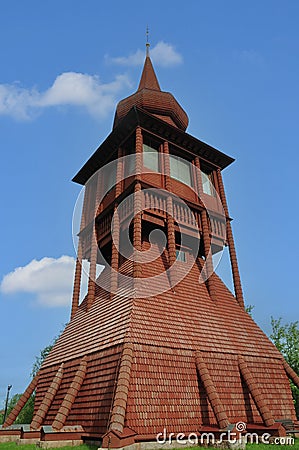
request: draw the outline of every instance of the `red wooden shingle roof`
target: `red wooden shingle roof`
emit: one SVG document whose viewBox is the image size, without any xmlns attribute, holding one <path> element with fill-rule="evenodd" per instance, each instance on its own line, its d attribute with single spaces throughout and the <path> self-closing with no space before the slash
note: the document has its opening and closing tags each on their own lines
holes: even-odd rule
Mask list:
<svg viewBox="0 0 299 450">
<path fill-rule="evenodd" d="M 188 125 L 189 120 L 186 113 L 171 93 L 167 92 L 161 91 L 150 57 L 146 56 L 139 86 L 136 92 L 118 103 L 116 110 L 114 124 L 114 128 L 118 125 L 121 120 L 126 116 L 132 107 L 138 107 L 143 109 L 182 130 L 185 131 Z"/>
<path fill-rule="evenodd" d="M 125 342 L 131 343 L 133 350 L 132 368 L 128 376 L 128 390 L 125 417 L 125 424 L 140 436 L 155 434 L 162 431 L 165 426 L 173 432 L 194 432 L 201 426 L 216 426 L 217 422 L 203 386 L 198 378 L 194 355 L 196 351 L 200 351 L 207 366 L 213 382 L 231 424 L 241 420 L 247 423 L 263 424 L 262 419 L 249 390 L 242 380 L 238 364 L 238 355 L 243 355 L 274 418 L 281 419 L 286 417 L 295 418 L 289 382 L 283 367 L 281 354 L 247 313 L 239 306 L 234 297 L 217 275 L 213 274 L 218 294 L 216 302 L 211 300 L 205 284 L 198 284 L 201 263 L 199 261 L 176 287 L 174 293 L 171 289 L 154 297 L 132 299 L 133 286 L 130 281 L 120 287 L 120 293 L 112 298 L 101 288 L 97 287 L 97 296 L 90 310 L 86 313 L 84 300 L 75 316 L 58 340 L 42 367 L 37 392 L 36 409 L 42 400 L 61 363 L 65 362 L 64 379 L 46 418 L 46 423 L 51 424 L 61 401 L 70 384 L 83 356 L 88 358 L 87 375 L 65 425 L 79 424 L 91 432 L 104 433 L 109 425 L 109 413 L 112 407 L 117 377 L 116 361 L 120 361 L 120 351 Z M 165 261 L 160 257 L 153 263 L 144 265 L 142 276 L 150 277 L 165 270 Z M 119 270 L 127 274 L 132 273 L 132 264 L 127 260 Z M 150 292 L 152 280 L 144 279 L 144 288 Z M 105 269 L 100 278 L 109 277 L 109 271 Z M 180 263 L 177 273 L 185 269 L 184 263 Z"/>
<path fill-rule="evenodd" d="M 277 349 L 253 320 L 237 303 L 233 295 L 216 274 L 211 275 L 215 278 L 218 296 L 216 303 L 211 300 L 205 284 L 198 284 L 200 269 L 198 265 L 194 265 L 189 274 L 176 286 L 175 293 L 170 289 L 162 294 L 153 297 L 138 299 L 131 299 L 132 285 L 122 286 L 120 295 L 115 295 L 111 301 L 109 293 L 98 287 L 98 295 L 91 309 L 86 314 L 84 301 L 73 320 L 69 323 L 44 364 L 47 366 L 122 342 L 125 336 L 133 342 L 148 344 L 154 343 L 165 347 L 190 349 L 221 353 L 238 353 L 269 358 L 282 358 Z M 150 278 L 143 280 L 145 292 L 151 292 L 153 282 L 151 278 L 155 272 L 159 273 L 166 269 L 161 259 L 143 268 L 143 275 Z M 107 269 L 99 276 L 103 278 L 110 276 Z M 124 263 L 129 266 L 131 262 Z"/>
<path fill-rule="evenodd" d="M 138 87 L 138 91 L 139 91 L 146 88 L 146 89 L 150 89 L 154 90 L 161 91 L 159 83 L 152 64 L 151 60 L 149 56 L 146 56 L 146 57 L 141 77 L 140 82 Z"/>
</svg>

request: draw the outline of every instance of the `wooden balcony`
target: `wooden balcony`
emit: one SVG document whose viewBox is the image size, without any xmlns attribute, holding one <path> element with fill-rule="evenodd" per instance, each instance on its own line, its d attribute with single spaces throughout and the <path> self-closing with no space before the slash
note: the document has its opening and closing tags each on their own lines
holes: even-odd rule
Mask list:
<svg viewBox="0 0 299 450">
<path fill-rule="evenodd" d="M 167 211 L 167 198 L 168 194 L 164 191 L 146 189 L 142 192 L 142 216 L 144 221 L 156 223 L 157 225 L 164 226 L 167 215 L 171 211 Z M 172 214 L 174 218 L 176 231 L 195 237 L 202 233 L 202 228 L 200 215 L 200 211 L 188 206 L 186 203 L 174 197 L 172 204 Z M 210 234 L 213 247 L 213 253 L 218 251 L 222 248 L 226 241 L 226 222 L 224 217 L 217 212 L 213 214 L 209 212 Z M 97 219 L 97 238 L 100 246 L 104 245 L 110 240 L 111 224 L 113 213 L 112 209 L 100 214 Z M 120 225 L 123 229 L 128 226 L 134 215 L 134 198 L 132 194 L 123 199 L 118 208 Z M 80 234 L 83 247 L 83 254 L 87 258 L 90 252 L 91 240 L 91 235 L 95 222 L 91 222 Z"/>
</svg>

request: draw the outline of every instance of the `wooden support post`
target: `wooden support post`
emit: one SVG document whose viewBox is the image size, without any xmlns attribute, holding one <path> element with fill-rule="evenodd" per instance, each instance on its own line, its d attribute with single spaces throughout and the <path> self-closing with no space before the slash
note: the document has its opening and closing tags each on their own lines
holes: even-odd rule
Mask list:
<svg viewBox="0 0 299 450">
<path fill-rule="evenodd" d="M 206 209 L 203 209 L 200 214 L 202 226 L 202 232 L 204 251 L 205 261 L 205 268 L 207 280 L 206 281 L 206 285 L 210 296 L 213 301 L 217 301 L 217 290 L 215 285 L 215 281 L 212 275 L 214 271 L 213 264 L 211 244 L 210 228 L 208 218 L 208 214 Z M 202 198 L 203 191 L 203 187 L 201 174 L 200 161 L 197 156 L 194 161 L 196 169 L 197 188 L 198 192 L 200 198 Z"/>
<path fill-rule="evenodd" d="M 64 425 L 74 402 L 83 383 L 85 376 L 87 368 L 87 358 L 88 357 L 84 356 L 77 371 L 73 380 L 61 404 L 53 422 L 52 427 L 55 430 L 60 430 Z"/>
<path fill-rule="evenodd" d="M 167 239 L 169 260 L 169 264 L 170 270 L 169 269 L 170 279 L 170 283 L 173 290 L 176 284 L 175 274 L 172 268 L 173 265 L 176 261 L 176 251 L 175 230 L 175 226 L 173 214 L 173 200 L 171 195 L 168 195 L 166 201 L 166 211 L 167 209 L 166 217 Z M 164 160 L 165 180 L 165 187 L 167 191 L 172 192 L 172 183 L 170 175 L 170 165 L 169 146 L 166 140 L 163 145 Z"/>
<path fill-rule="evenodd" d="M 33 393 L 37 385 L 38 381 L 38 375 L 36 375 L 31 382 L 16 404 L 6 419 L 4 423 L 2 428 L 4 428 L 8 427 L 12 425 L 23 408 Z"/>
<path fill-rule="evenodd" d="M 242 355 L 238 355 L 238 361 L 240 372 L 250 392 L 258 410 L 266 426 L 272 426 L 275 422 L 259 388 L 258 385 L 250 371 L 245 361 L 245 359 Z"/>
<path fill-rule="evenodd" d="M 140 175 L 142 171 L 142 166 L 143 146 L 143 140 L 142 131 L 140 127 L 136 127 L 136 138 L 135 147 L 136 163 L 135 167 L 136 179 L 140 179 Z"/>
<path fill-rule="evenodd" d="M 89 271 L 88 291 L 87 298 L 87 304 L 86 309 L 88 312 L 93 303 L 95 297 L 96 285 L 96 267 L 97 261 L 98 245 L 96 239 L 96 234 L 94 229 L 90 232 L 92 233 L 91 244 L 90 266 Z"/>
<path fill-rule="evenodd" d="M 133 242 L 134 252 L 142 252 L 142 218 L 141 214 L 142 200 L 141 196 L 142 194 L 141 189 L 141 185 L 139 181 L 137 181 L 134 188 L 134 208 L 133 231 Z M 138 256 L 134 256 L 133 267 L 133 278 L 140 278 L 142 273 L 142 266 Z"/>
<path fill-rule="evenodd" d="M 133 245 L 135 254 L 133 260 L 133 278 L 140 278 L 142 274 L 142 266 L 141 261 L 138 260 L 138 256 L 136 256 L 136 253 L 142 251 L 142 198 L 141 185 L 140 181 L 142 169 L 143 140 L 142 132 L 141 128 L 137 126 L 136 131 L 135 154 L 136 159 L 135 162 L 135 180 L 136 180 L 134 188 L 134 208 L 133 231 Z"/>
<path fill-rule="evenodd" d="M 98 247 L 97 236 L 95 226 L 95 221 L 98 208 L 99 197 L 99 193 L 100 185 L 101 181 L 99 176 L 97 176 L 96 179 L 91 181 L 92 185 L 92 189 L 95 189 L 93 213 L 92 216 L 91 225 L 92 227 L 90 231 L 91 235 L 91 252 L 90 256 L 89 279 L 88 285 L 87 302 L 86 309 L 88 312 L 93 303 L 95 298 L 96 286 L 96 269 L 98 253 Z"/>
<path fill-rule="evenodd" d="M 217 392 L 207 367 L 200 351 L 196 351 L 195 355 L 196 365 L 201 382 L 202 382 L 213 410 L 215 416 L 219 426 L 222 429 L 227 427 L 230 423 L 222 403 Z"/>
<path fill-rule="evenodd" d="M 38 409 L 33 418 L 30 426 L 31 430 L 35 430 L 39 429 L 42 424 L 45 417 L 59 388 L 63 377 L 63 369 L 64 363 L 62 363 L 46 393 Z"/>
<path fill-rule="evenodd" d="M 81 286 L 82 264 L 82 244 L 80 236 L 79 238 L 78 247 L 78 251 L 76 261 L 74 280 L 73 293 L 72 301 L 71 314 L 71 320 L 72 320 L 78 310 L 79 304 Z"/>
<path fill-rule="evenodd" d="M 79 235 L 77 254 L 75 270 L 74 279 L 73 291 L 71 311 L 71 320 L 74 316 L 79 306 L 80 295 L 81 287 L 82 265 L 82 256 L 83 258 L 82 249 L 82 239 Z M 81 217 L 80 232 L 84 229 L 86 220 L 86 213 L 88 200 L 87 187 L 85 187 L 83 206 L 82 213 Z"/>
<path fill-rule="evenodd" d="M 235 294 L 236 299 L 239 304 L 242 308 L 245 308 L 242 287 L 241 282 L 238 265 L 237 257 L 235 247 L 229 215 L 227 203 L 222 179 L 221 170 L 217 168 L 217 176 L 219 189 L 219 193 L 220 197 L 226 217 L 226 222 L 227 240 L 229 248 L 230 258 L 233 278 Z"/>
<path fill-rule="evenodd" d="M 129 343 L 125 343 L 123 349 L 119 371 L 117 383 L 117 387 L 115 393 L 111 415 L 109 429 L 122 433 L 124 428 L 125 419 L 127 404 L 128 393 L 129 389 L 131 368 L 133 360 L 133 344 Z"/>
<path fill-rule="evenodd" d="M 122 151 L 122 150 L 120 147 L 118 150 L 118 156 L 116 174 L 116 178 L 115 195 L 116 200 L 117 198 L 122 192 L 122 186 L 123 170 Z"/>
<path fill-rule="evenodd" d="M 295 385 L 299 388 L 299 377 L 296 373 L 289 365 L 285 360 L 284 358 L 283 360 L 282 360 L 285 371 L 288 377 L 292 380 Z"/>
<path fill-rule="evenodd" d="M 118 210 L 118 203 L 114 203 L 113 228 L 111 223 L 111 244 L 112 248 L 111 257 L 111 265 L 110 288 L 110 298 L 112 299 L 116 292 L 118 288 L 118 279 L 119 257 L 120 233 L 120 220 Z M 116 177 L 115 198 L 117 199 L 120 194 L 121 194 L 122 190 L 121 188 L 123 171 L 122 154 L 122 150 L 120 147 L 118 150 L 118 157 L 117 164 Z"/>
<path fill-rule="evenodd" d="M 112 243 L 111 266 L 110 289 L 110 299 L 114 296 L 117 291 L 118 285 L 118 276 L 119 260 L 120 228 L 120 224 L 118 211 L 118 207 L 117 202 L 114 207 L 114 211 L 113 228 L 111 231 L 112 235 Z"/>
</svg>

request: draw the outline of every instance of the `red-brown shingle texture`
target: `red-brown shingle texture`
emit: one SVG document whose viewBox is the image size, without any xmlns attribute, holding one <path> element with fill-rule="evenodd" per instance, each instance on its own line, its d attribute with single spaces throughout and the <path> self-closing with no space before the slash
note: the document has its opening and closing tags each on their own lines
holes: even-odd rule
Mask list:
<svg viewBox="0 0 299 450">
<path fill-rule="evenodd" d="M 201 264 L 200 260 L 176 287 L 174 292 L 170 289 L 162 294 L 152 297 L 134 299 L 128 295 L 133 293 L 133 286 L 130 282 L 120 288 L 119 294 L 112 297 L 101 288 L 97 288 L 96 300 L 87 313 L 84 301 L 80 306 L 73 320 L 69 323 L 42 367 L 37 391 L 36 404 L 37 409 L 60 365 L 64 361 L 64 378 L 46 418 L 45 424 L 51 424 L 80 364 L 82 357 L 86 355 L 88 360 L 86 377 L 66 421 L 66 425 L 80 424 L 87 430 L 101 435 L 108 429 L 116 386 L 121 355 L 124 342 L 129 342 L 133 349 L 129 377 L 129 389 L 126 404 L 125 427 L 131 428 L 139 435 L 152 435 L 162 431 L 165 425 L 170 432 L 193 432 L 202 426 L 216 426 L 217 422 L 196 367 L 195 352 L 200 351 L 230 423 L 234 423 L 241 420 L 247 423 L 262 424 L 262 419 L 247 386 L 240 373 L 237 356 L 242 354 L 274 419 L 291 418 L 295 421 L 295 416 L 289 382 L 283 367 L 281 355 L 248 314 L 238 304 L 236 300 L 216 274 L 212 274 L 217 290 L 217 300 L 212 302 L 205 285 L 198 282 Z M 143 266 L 142 277 L 148 277 L 165 270 L 165 262 L 161 256 L 155 262 Z M 128 274 L 132 271 L 132 264 L 126 260 L 121 270 Z M 144 278 L 144 288 L 150 292 L 152 282 Z M 109 277 L 109 271 L 105 270 L 100 277 Z M 183 262 L 177 272 L 184 269 Z"/>
<path fill-rule="evenodd" d="M 140 83 L 138 89 L 135 93 L 119 102 L 116 109 L 114 122 L 114 126 L 117 126 L 120 120 L 125 117 L 132 107 L 137 106 L 155 115 L 168 123 L 177 127 L 184 131 L 186 130 L 189 120 L 186 113 L 171 93 L 162 91 L 161 90 L 154 70 L 149 56 L 146 56 Z"/>
</svg>

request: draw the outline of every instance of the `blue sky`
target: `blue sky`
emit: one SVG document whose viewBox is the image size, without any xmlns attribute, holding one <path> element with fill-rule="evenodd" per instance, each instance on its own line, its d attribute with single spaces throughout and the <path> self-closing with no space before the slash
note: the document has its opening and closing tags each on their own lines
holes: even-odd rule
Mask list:
<svg viewBox="0 0 299 450">
<path fill-rule="evenodd" d="M 176 0 L 160 2 L 155 0 L 141 6 L 140 2 L 58 1 L 2 0 L 0 6 L 0 61 L 1 218 L 0 306 L 1 310 L 0 389 L 0 407 L 8 384 L 13 384 L 12 394 L 23 391 L 27 385 L 35 356 L 60 332 L 69 318 L 74 251 L 71 230 L 72 212 L 81 187 L 69 181 L 111 130 L 116 102 L 134 91 L 139 83 L 145 44 L 145 28 L 149 24 L 153 63 L 162 89 L 173 93 L 190 117 L 188 132 L 237 159 L 223 174 L 230 209 L 246 303 L 255 305 L 254 318 L 266 332 L 270 332 L 270 316 L 282 317 L 285 322 L 299 319 L 297 279 L 298 166 L 299 50 L 299 5 L 298 1 L 254 0 L 250 2 L 190 0 L 184 4 Z M 219 268 L 227 284 L 231 284 L 226 255 Z"/>
</svg>

